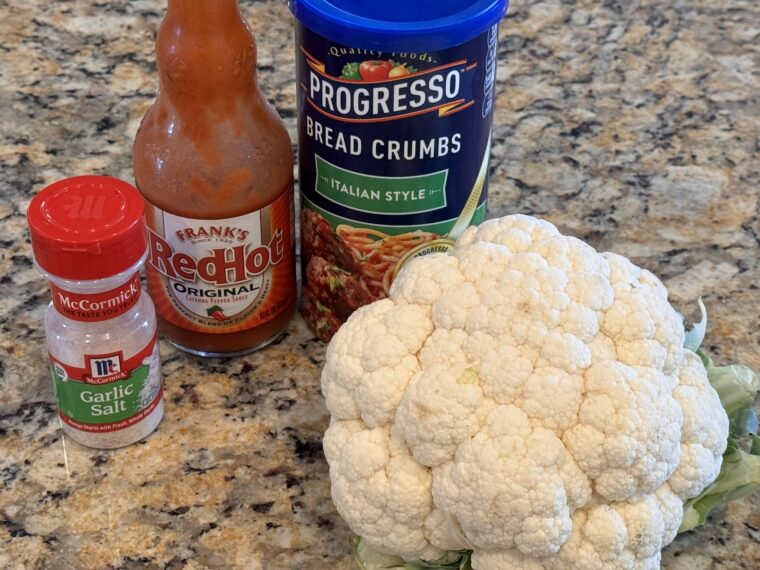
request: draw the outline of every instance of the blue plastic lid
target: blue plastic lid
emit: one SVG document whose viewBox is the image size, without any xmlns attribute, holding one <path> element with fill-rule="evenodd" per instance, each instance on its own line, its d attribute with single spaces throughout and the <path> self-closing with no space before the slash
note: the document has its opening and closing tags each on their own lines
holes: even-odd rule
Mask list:
<svg viewBox="0 0 760 570">
<path fill-rule="evenodd" d="M 503 18 L 508 6 L 508 0 L 439 0 L 428 2 L 417 0 L 289 0 L 290 8 L 294 15 L 305 27 L 331 40 L 348 46 L 390 52 L 424 52 L 437 51 L 463 44 L 483 33 Z"/>
</svg>

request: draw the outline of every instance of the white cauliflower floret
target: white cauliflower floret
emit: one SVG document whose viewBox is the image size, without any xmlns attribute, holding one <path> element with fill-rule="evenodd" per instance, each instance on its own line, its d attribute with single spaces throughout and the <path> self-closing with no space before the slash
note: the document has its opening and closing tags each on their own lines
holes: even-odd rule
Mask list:
<svg viewBox="0 0 760 570">
<path fill-rule="evenodd" d="M 594 481 L 595 491 L 609 500 L 621 501 L 642 493 L 649 493 L 661 485 L 672 473 L 678 464 L 680 431 L 683 420 L 680 408 L 672 397 L 661 397 L 656 387 L 634 369 L 613 361 L 596 364 L 589 369 L 585 377 L 586 395 L 579 413 L 580 422 L 564 434 L 564 442 L 579 465 Z"/>
<path fill-rule="evenodd" d="M 671 543 L 675 537 L 677 533 L 683 517 L 683 501 L 669 488 L 671 487 L 667 484 L 659 488 L 656 492 L 654 496 L 660 507 L 660 511 L 662 515 L 664 524 L 663 547 Z"/>
<path fill-rule="evenodd" d="M 335 380 L 322 388 L 332 416 L 339 419 L 356 419 L 360 417 L 371 427 L 388 423 L 394 415 L 408 382 L 419 369 L 416 354 L 433 330 L 433 326 L 423 309 L 415 305 L 397 305 L 386 300 L 360 308 L 338 332 L 328 352 L 325 369 Z"/>
<path fill-rule="evenodd" d="M 674 390 L 674 395 L 684 413 L 685 420 L 681 435 L 681 460 L 669 483 L 672 490 L 683 500 L 697 495 L 716 478 L 720 470 L 729 426 L 727 417 L 722 408 L 717 394 L 709 383 L 705 369 L 697 355 L 693 353 L 687 353 L 682 364 L 678 387 Z"/>
<path fill-rule="evenodd" d="M 524 554 L 539 556 L 556 552 L 568 537 L 571 529 L 567 495 L 561 469 L 565 461 L 570 461 L 561 442 L 552 431 L 541 428 L 533 428 L 524 412 L 513 406 L 499 406 L 489 414 L 481 431 L 460 445 L 453 460 L 434 470 L 433 497 L 438 507 L 453 515 L 461 526 L 466 537 L 476 550 L 489 550 L 514 547 Z"/>
<path fill-rule="evenodd" d="M 435 507 L 425 521 L 426 534 L 432 544 L 447 551 L 455 551 L 468 549 L 472 549 L 472 545 L 466 538 L 458 522 L 448 513 Z"/>
<path fill-rule="evenodd" d="M 572 375 L 567 371 L 559 368 L 541 367 L 524 382 L 520 406 L 536 424 L 562 433 L 577 424 L 580 406 L 583 401 L 584 383 L 583 377 L 579 375 Z"/>
<path fill-rule="evenodd" d="M 432 474 L 412 458 L 403 443 L 390 434 L 387 427 L 366 428 L 355 432 L 355 422 L 344 428 L 341 421 L 331 423 L 326 433 L 328 455 L 333 457 L 330 468 L 333 499 L 340 515 L 351 520 L 354 528 L 369 544 L 381 551 L 391 551 L 405 558 L 421 557 L 435 560 L 443 552 L 430 544 L 425 536 L 424 523 L 433 508 L 431 494 Z M 335 448 L 341 440 L 343 444 L 338 453 Z"/>
<path fill-rule="evenodd" d="M 499 404 L 507 404 L 511 403 L 521 396 L 525 383 L 532 375 L 534 371 L 534 362 L 536 358 L 531 357 L 529 352 L 508 344 L 496 346 L 493 350 L 483 355 L 480 364 L 479 371 L 482 389 L 487 396 Z M 504 370 L 509 370 L 510 374 L 505 374 Z"/>
<path fill-rule="evenodd" d="M 684 350 L 683 321 L 667 300 L 667 290 L 657 278 L 619 255 L 598 253 L 581 241 L 561 235 L 553 225 L 527 216 L 509 216 L 466 230 L 452 253 L 426 256 L 409 262 L 394 281 L 389 298 L 358 310 L 333 338 L 322 377 L 322 390 L 333 418 L 324 445 L 331 472 L 333 498 L 342 516 L 373 548 L 408 559 L 434 560 L 445 551 L 469 549 L 474 570 L 607 570 L 658 569 L 661 549 L 672 541 L 683 518 L 683 499 L 699 494 L 717 476 L 726 444 L 728 420 L 697 356 Z"/>
<path fill-rule="evenodd" d="M 426 369 L 414 378 L 402 400 L 396 416 L 396 425 L 416 459 L 427 467 L 432 467 L 450 459 L 459 444 L 479 430 L 480 424 L 477 412 L 483 403 L 483 394 L 475 372 L 462 366 L 454 367 L 443 365 L 435 365 Z"/>
<path fill-rule="evenodd" d="M 546 570 L 564 570 L 571 568 L 594 570 L 618 569 L 623 570 L 660 569 L 661 549 L 673 540 L 678 525 L 673 526 L 673 519 L 680 521 L 683 511 L 682 502 L 669 491 L 666 484 L 654 494 L 628 501 L 605 504 L 600 504 L 598 499 L 592 499 L 586 510 L 578 510 L 573 517 L 573 533 L 555 557 L 541 559 Z M 674 501 L 668 497 L 675 497 Z"/>
<path fill-rule="evenodd" d="M 339 460 L 344 447 L 350 438 L 356 433 L 365 431 L 368 427 L 360 420 L 347 420 L 343 421 L 332 419 L 329 428 L 327 429 L 323 438 L 323 450 L 327 461 L 331 464 Z"/>
<path fill-rule="evenodd" d="M 413 260 L 417 268 L 414 274 L 404 279 L 396 279 L 392 285 L 390 295 L 397 304 L 409 303 L 429 307 L 446 290 L 450 287 L 466 281 L 460 270 L 456 259 L 447 257 L 429 256 Z"/>
<path fill-rule="evenodd" d="M 538 560 L 524 555 L 516 550 L 483 551 L 479 550 L 473 552 L 472 561 L 473 568 L 480 570 L 545 570 L 545 566 Z"/>
<path fill-rule="evenodd" d="M 456 244 L 460 246 L 475 242 L 493 243 L 503 246 L 512 253 L 517 253 L 531 249 L 533 244 L 559 235 L 559 231 L 549 222 L 522 215 L 515 215 L 502 218 L 491 219 L 484 222 L 479 226 L 467 228 Z"/>
</svg>

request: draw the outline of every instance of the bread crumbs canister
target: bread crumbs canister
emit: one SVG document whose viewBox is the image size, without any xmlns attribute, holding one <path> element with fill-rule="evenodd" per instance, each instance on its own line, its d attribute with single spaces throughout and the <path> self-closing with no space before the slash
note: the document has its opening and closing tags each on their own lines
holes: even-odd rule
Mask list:
<svg viewBox="0 0 760 570">
<path fill-rule="evenodd" d="M 291 0 L 290 7 L 296 18 L 296 44 L 300 170 L 302 254 L 304 274 L 303 314 L 315 334 L 327 341 L 356 308 L 387 296 L 395 274 L 409 258 L 448 251 L 464 229 L 485 219 L 498 44 L 498 26 L 507 9 L 508 0 L 441 0 L 437 2 L 410 2 L 406 0 Z"/>
<path fill-rule="evenodd" d="M 52 300 L 46 312 L 45 325 L 51 372 L 63 431 L 75 441 L 94 448 L 116 448 L 141 440 L 152 432 L 163 418 L 164 404 L 157 338 L 157 324 L 153 303 L 141 288 L 139 271 L 147 256 L 147 234 L 143 217 L 144 203 L 139 191 L 125 182 L 104 176 L 81 176 L 57 182 L 40 191 L 31 201 L 27 214 L 36 267 L 50 282 Z"/>
</svg>

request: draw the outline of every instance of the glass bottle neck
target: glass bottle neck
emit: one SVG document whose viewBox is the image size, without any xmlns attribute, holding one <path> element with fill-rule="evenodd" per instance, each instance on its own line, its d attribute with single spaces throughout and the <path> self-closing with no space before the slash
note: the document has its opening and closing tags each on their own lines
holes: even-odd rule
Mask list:
<svg viewBox="0 0 760 570">
<path fill-rule="evenodd" d="M 197 31 L 214 31 L 220 28 L 240 22 L 241 18 L 237 0 L 168 0 L 168 6 L 167 19 L 171 18 L 181 24 L 184 29 L 190 32 Z"/>
<path fill-rule="evenodd" d="M 224 102 L 242 98 L 251 101 L 256 98 L 256 47 L 253 35 L 240 11 L 236 0 L 169 0 L 169 9 L 158 33 L 156 49 L 162 91 L 176 103 Z"/>
</svg>

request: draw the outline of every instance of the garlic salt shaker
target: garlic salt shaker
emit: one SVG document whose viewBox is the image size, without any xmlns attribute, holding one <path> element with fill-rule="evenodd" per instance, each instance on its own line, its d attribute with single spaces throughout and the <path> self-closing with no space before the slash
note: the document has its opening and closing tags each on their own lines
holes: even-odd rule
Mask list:
<svg viewBox="0 0 760 570">
<path fill-rule="evenodd" d="M 62 429 L 72 439 L 84 445 L 97 448 L 117 448 L 143 439 L 155 429 L 162 419 L 164 404 L 157 339 L 156 313 L 151 298 L 141 290 L 139 271 L 147 256 L 147 242 L 143 214 L 144 205 L 140 192 L 125 182 L 104 176 L 82 176 L 56 182 L 39 192 L 31 202 L 27 213 L 36 267 L 50 282 L 52 301 L 46 310 L 45 323 L 48 352 Z"/>
</svg>

